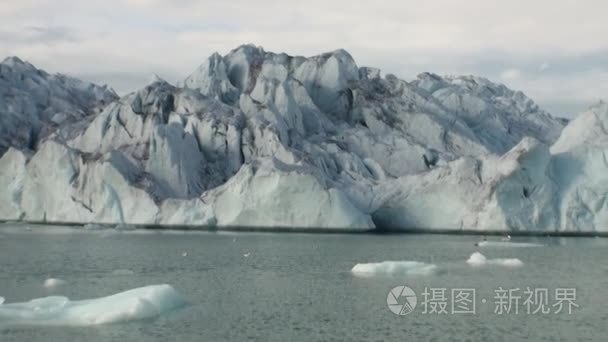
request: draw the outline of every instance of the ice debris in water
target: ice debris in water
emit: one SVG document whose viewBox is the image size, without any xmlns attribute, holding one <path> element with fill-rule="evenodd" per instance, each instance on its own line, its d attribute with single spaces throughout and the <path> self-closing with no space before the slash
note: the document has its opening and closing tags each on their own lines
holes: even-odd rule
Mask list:
<svg viewBox="0 0 608 342">
<path fill-rule="evenodd" d="M 507 248 L 510 247 L 514 248 L 527 247 L 544 247 L 544 245 L 535 243 L 531 243 L 503 241 L 482 241 L 477 244 L 480 247 L 503 247 Z"/>
<path fill-rule="evenodd" d="M 503 258 L 489 259 L 479 252 L 474 252 L 467 261 L 468 264 L 475 267 L 489 265 L 496 265 L 508 267 L 518 267 L 523 266 L 523 262 L 517 258 Z"/>
<path fill-rule="evenodd" d="M 171 285 L 163 284 L 137 288 L 105 297 L 74 301 L 66 297 L 56 296 L 34 299 L 28 302 L 4 304 L 0 306 L 0 326 L 86 326 L 130 321 L 155 317 L 185 305 L 185 299 Z"/>
<path fill-rule="evenodd" d="M 373 263 L 361 263 L 357 264 L 352 268 L 351 272 L 358 276 L 392 275 L 427 275 L 434 274 L 437 270 L 437 266 L 434 264 L 430 264 L 414 261 L 383 261 L 385 262 Z"/>
</svg>

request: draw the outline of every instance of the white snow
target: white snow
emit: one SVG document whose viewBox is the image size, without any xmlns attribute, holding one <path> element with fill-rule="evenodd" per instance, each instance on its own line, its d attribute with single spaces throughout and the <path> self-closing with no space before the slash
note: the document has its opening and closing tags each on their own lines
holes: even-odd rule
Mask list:
<svg viewBox="0 0 608 342">
<path fill-rule="evenodd" d="M 508 267 L 518 267 L 523 266 L 523 262 L 519 259 L 515 258 L 505 258 L 487 259 L 482 253 L 476 252 L 471 255 L 467 261 L 468 264 L 472 266 L 477 267 L 489 265 L 494 265 Z"/>
<path fill-rule="evenodd" d="M 55 278 L 49 278 L 44 281 L 43 286 L 49 289 L 51 289 L 59 287 L 67 284 L 68 283 L 64 280 Z"/>
<path fill-rule="evenodd" d="M 422 276 L 434 274 L 438 269 L 436 265 L 415 261 L 385 261 L 377 263 L 360 263 L 355 265 L 351 270 L 352 273 L 358 276 L 367 277 L 382 275 L 414 275 L 412 276 L 420 275 Z"/>
<path fill-rule="evenodd" d="M 86 326 L 129 321 L 155 317 L 185 305 L 185 300 L 172 286 L 164 284 L 141 287 L 105 297 L 81 300 L 71 300 L 67 297 L 55 296 L 34 299 L 28 302 L 4 304 L 0 305 L 0 325 L 11 326 Z"/>
</svg>

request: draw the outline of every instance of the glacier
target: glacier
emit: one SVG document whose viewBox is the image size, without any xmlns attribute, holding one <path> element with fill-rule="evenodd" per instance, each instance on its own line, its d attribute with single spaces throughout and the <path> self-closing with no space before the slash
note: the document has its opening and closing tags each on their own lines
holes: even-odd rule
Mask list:
<svg viewBox="0 0 608 342">
<path fill-rule="evenodd" d="M 106 86 L 99 86 L 61 74 L 51 75 L 16 57 L 7 57 L 0 65 L 0 121 L 0 156 L 10 147 L 14 147 L 31 152 L 37 149 L 38 143 L 43 139 L 62 127 L 71 125 L 84 124 L 83 120 L 101 111 L 105 105 L 110 103 L 119 98 L 115 92 Z"/>
<path fill-rule="evenodd" d="M 523 231 L 608 231 L 608 155 L 608 104 L 598 103 L 571 121 L 551 116 L 521 92 L 476 76 L 440 76 L 426 72 L 409 82 L 371 67 L 359 67 L 347 50 L 338 50 L 310 57 L 273 53 L 253 45 L 243 45 L 223 56 L 215 52 L 177 86 L 157 77 L 143 88 L 119 98 L 109 87 L 90 84 L 60 75 L 50 75 L 13 56 L 1 63 L 0 94 L 16 94 L 0 106 L 0 188 L 0 220 L 57 223 L 148 225 L 173 225 L 214 228 L 311 228 L 365 230 L 408 230 L 415 229 Z"/>
</svg>

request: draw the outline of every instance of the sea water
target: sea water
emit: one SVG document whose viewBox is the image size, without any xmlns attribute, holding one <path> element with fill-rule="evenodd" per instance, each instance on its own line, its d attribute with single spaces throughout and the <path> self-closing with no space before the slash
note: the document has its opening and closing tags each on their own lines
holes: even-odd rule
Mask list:
<svg viewBox="0 0 608 342">
<path fill-rule="evenodd" d="M 288 341 L 309 341 L 504 340 L 604 340 L 607 332 L 608 268 L 608 240 L 599 238 L 513 238 L 513 242 L 532 243 L 540 246 L 529 248 L 476 248 L 479 237 L 448 235 L 409 235 L 262 233 L 194 233 L 170 231 L 125 231 L 103 230 L 89 231 L 49 227 L 0 227 L 0 296 L 6 300 L 0 306 L 53 296 L 61 296 L 77 301 L 103 297 L 154 284 L 168 284 L 186 300 L 186 305 L 144 319 L 86 326 L 40 326 L 24 324 L 3 326 L 0 317 L 0 341 Z M 418 299 L 413 311 L 402 315 L 394 313 L 388 303 L 391 290 L 410 288 Z M 525 303 L 527 289 L 548 294 L 547 303 L 548 312 L 528 312 Z M 466 262 L 477 251 L 489 260 L 517 258 L 523 263 L 518 267 L 505 267 L 499 264 L 470 265 Z M 453 307 L 453 299 L 461 289 L 475 292 L 475 312 L 459 313 L 460 303 Z M 566 289 L 576 296 L 571 312 L 566 307 L 558 314 L 554 293 Z M 351 270 L 358 264 L 375 265 L 382 265 L 382 271 L 361 276 Z M 434 272 L 409 272 L 411 265 L 432 266 Z M 62 279 L 60 286 L 45 287 L 46 279 Z M 510 290 L 510 311 L 506 312 L 505 295 Z"/>
</svg>

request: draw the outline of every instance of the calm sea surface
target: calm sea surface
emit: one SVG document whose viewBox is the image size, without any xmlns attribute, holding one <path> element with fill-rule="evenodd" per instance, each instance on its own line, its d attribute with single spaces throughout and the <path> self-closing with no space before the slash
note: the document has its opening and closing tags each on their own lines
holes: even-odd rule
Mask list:
<svg viewBox="0 0 608 342">
<path fill-rule="evenodd" d="M 0 294 L 9 304 L 52 295 L 64 295 L 74 300 L 100 297 L 146 285 L 169 283 L 187 298 L 188 305 L 153 319 L 90 327 L 12 327 L 0 329 L 0 341 L 359 341 L 414 341 L 423 340 L 514 341 L 518 340 L 559 341 L 591 340 L 606 341 L 608 328 L 608 238 L 513 238 L 517 241 L 539 243 L 547 246 L 533 248 L 476 248 L 473 244 L 481 238 L 473 236 L 426 235 L 362 235 L 271 233 L 218 233 L 83 231 L 53 228 L 25 230 L 3 225 L 0 229 Z M 388 275 L 363 278 L 352 275 L 350 270 L 357 263 L 386 261 L 418 261 L 437 265 L 438 271 L 431 275 Z M 555 303 L 554 293 L 557 288 L 576 289 L 576 306 L 571 313 L 526 313 L 524 289 L 547 289 L 549 306 Z M 412 313 L 402 316 L 394 314 L 387 308 L 387 296 L 392 287 L 407 285 L 417 294 L 418 305 Z M 475 289 L 475 314 L 451 313 L 452 289 Z M 474 268 L 465 262 L 474 251 L 479 251 L 489 258 L 518 258 L 525 264 L 518 268 L 507 268 L 495 265 Z M 422 302 L 424 289 L 446 289 L 446 300 L 442 300 L 438 290 L 435 303 L 446 302 L 448 314 L 424 313 Z M 511 297 L 521 296 L 519 303 L 513 298 L 510 313 L 496 314 L 499 289 L 518 289 Z M 51 290 L 45 288 L 42 282 L 51 277 L 66 280 L 67 285 Z"/>
</svg>

